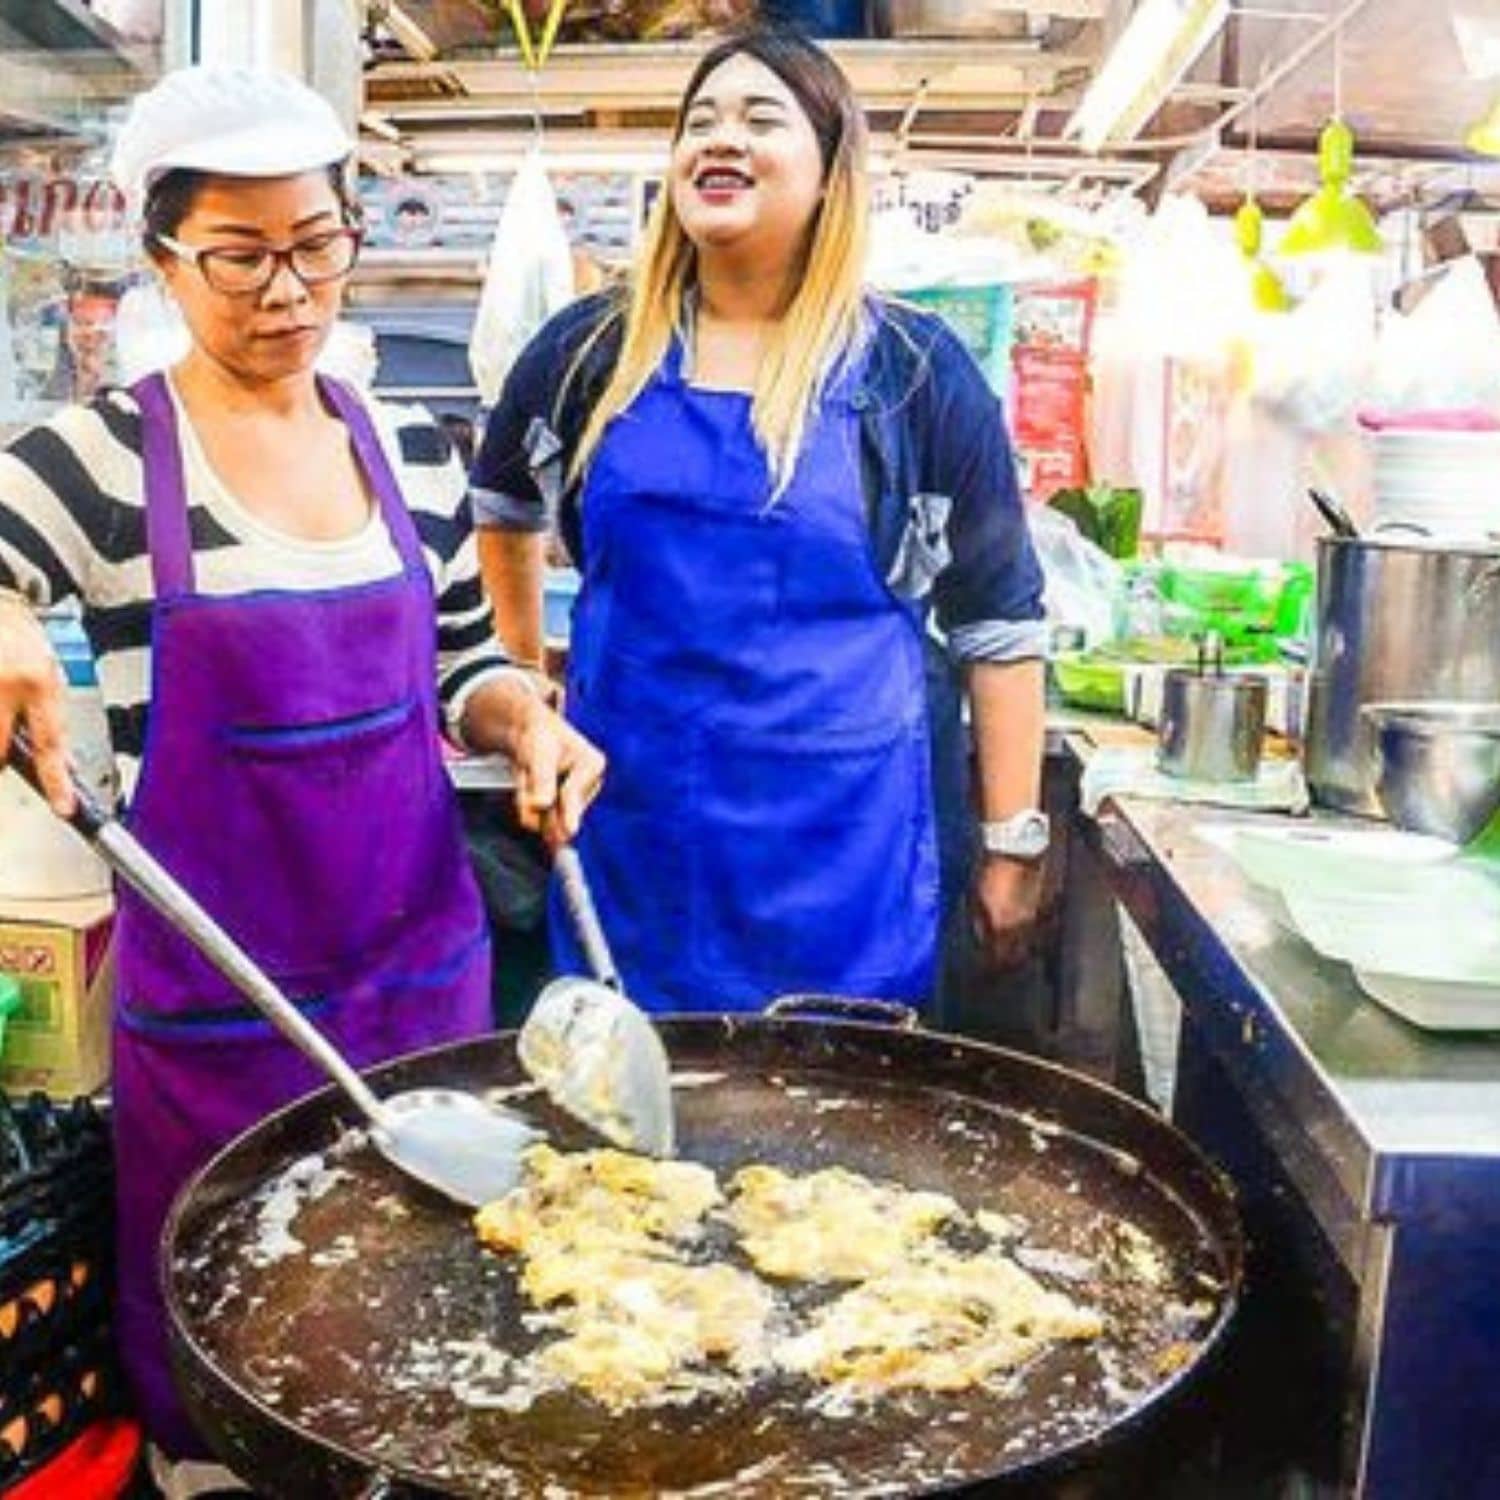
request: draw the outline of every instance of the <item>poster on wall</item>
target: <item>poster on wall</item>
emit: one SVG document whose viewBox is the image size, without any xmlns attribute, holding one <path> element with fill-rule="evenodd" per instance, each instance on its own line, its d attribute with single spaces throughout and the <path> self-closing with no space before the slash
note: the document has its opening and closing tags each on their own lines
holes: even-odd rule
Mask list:
<svg viewBox="0 0 1500 1500">
<path fill-rule="evenodd" d="M 1087 357 L 1090 352 L 1098 285 L 1090 278 L 1067 282 L 1023 284 L 1015 289 L 1014 339 L 1018 348 L 1041 349 Z"/>
<path fill-rule="evenodd" d="M 1233 384 L 1223 361 L 1168 359 L 1165 366 L 1164 436 L 1162 454 L 1160 532 L 1164 538 L 1221 545 L 1225 530 L 1224 505 L 1227 447 Z"/>
<path fill-rule="evenodd" d="M 1033 500 L 1044 501 L 1059 489 L 1079 487 L 1088 482 L 1083 430 L 1086 422 L 1087 366 L 1077 355 L 1036 349 L 1017 348 L 1013 354 L 1012 431 L 1024 492 Z"/>
<path fill-rule="evenodd" d="M 1044 502 L 1059 489 L 1079 487 L 1088 483 L 1086 432 L 1090 350 L 1097 288 L 1093 279 L 1019 286 L 1014 299 L 1011 406 L 1013 435 L 1023 491 L 1033 501 Z"/>
<path fill-rule="evenodd" d="M 0 411 L 15 413 L 45 402 L 85 401 L 117 377 L 114 336 L 116 312 L 121 294 L 144 272 L 139 244 L 122 196 L 99 171 L 83 166 L 32 165 L 23 160 L 0 168 L 0 316 L 7 327 L 5 358 L 0 361 Z"/>
</svg>

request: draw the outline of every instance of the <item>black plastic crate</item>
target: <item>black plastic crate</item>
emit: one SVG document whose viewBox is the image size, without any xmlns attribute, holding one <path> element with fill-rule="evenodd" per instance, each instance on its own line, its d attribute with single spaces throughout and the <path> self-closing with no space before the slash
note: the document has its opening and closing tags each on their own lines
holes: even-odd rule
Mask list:
<svg viewBox="0 0 1500 1500">
<path fill-rule="evenodd" d="M 0 1383 L 0 1494 L 36 1473 L 92 1422 L 121 1408 L 121 1385 L 108 1328 L 101 1324 L 86 1336 L 55 1350 L 45 1365 Z"/>
</svg>

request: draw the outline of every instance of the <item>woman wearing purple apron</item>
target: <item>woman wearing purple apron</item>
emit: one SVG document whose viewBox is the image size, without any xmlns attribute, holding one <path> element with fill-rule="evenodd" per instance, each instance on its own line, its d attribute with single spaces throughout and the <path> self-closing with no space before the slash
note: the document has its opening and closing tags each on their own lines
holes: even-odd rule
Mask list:
<svg viewBox="0 0 1500 1500">
<path fill-rule="evenodd" d="M 0 640 L 0 750 L 17 715 L 28 719 L 54 804 L 67 805 L 57 677 L 28 605 L 78 598 L 97 653 L 131 827 L 359 1067 L 488 1028 L 490 965 L 486 929 L 439 750 L 442 726 L 476 749 L 508 751 L 518 763 L 523 818 L 570 835 L 602 775 L 600 755 L 549 711 L 495 647 L 461 504 L 462 478 L 430 426 L 406 425 L 314 371 L 359 245 L 357 219 L 342 182 L 349 143 L 328 105 L 298 82 L 279 75 L 220 69 L 175 73 L 138 101 L 117 145 L 115 177 L 143 210 L 147 248 L 183 315 L 192 343 L 181 362 L 24 436 L 0 462 Z M 237 1132 L 322 1081 L 313 1068 L 129 890 L 120 892 L 114 1094 L 119 1190 L 118 1342 L 150 1437 L 173 1458 L 200 1451 L 172 1387 L 155 1263 L 169 1203 L 186 1178 Z"/>
</svg>

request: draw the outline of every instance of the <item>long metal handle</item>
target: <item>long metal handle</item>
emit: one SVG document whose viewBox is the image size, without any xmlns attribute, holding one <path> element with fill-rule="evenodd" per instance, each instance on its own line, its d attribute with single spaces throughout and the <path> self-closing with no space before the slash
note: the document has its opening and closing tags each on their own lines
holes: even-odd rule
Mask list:
<svg viewBox="0 0 1500 1500">
<path fill-rule="evenodd" d="M 555 854 L 554 867 L 560 882 L 562 893 L 588 966 L 597 980 L 613 989 L 620 990 L 621 984 L 577 850 L 571 845 L 565 845 Z"/>
<path fill-rule="evenodd" d="M 389 1126 L 384 1107 L 355 1070 L 284 996 L 276 985 L 177 881 L 91 794 L 71 770 L 70 776 L 77 805 L 69 823 L 92 843 L 111 868 L 179 932 L 308 1058 L 330 1075 L 374 1124 L 383 1128 Z M 13 726 L 9 760 L 29 785 L 41 795 L 31 742 L 23 725 Z"/>
<path fill-rule="evenodd" d="M 1308 490 L 1309 497 L 1329 527 L 1334 536 L 1347 539 L 1358 538 L 1358 529 L 1340 502 L 1330 492 L 1314 487 Z"/>
</svg>

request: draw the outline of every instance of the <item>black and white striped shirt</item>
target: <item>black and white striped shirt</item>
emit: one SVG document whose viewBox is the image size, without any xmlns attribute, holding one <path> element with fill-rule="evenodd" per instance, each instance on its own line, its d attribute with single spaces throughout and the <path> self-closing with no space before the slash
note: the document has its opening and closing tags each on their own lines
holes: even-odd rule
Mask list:
<svg viewBox="0 0 1500 1500">
<path fill-rule="evenodd" d="M 40 609 L 77 599 L 95 653 L 123 797 L 128 799 L 138 773 L 151 683 L 150 625 L 154 591 L 146 531 L 139 409 L 130 393 L 116 389 L 26 432 L 0 454 L 0 589 L 18 590 Z M 465 495 L 465 474 L 446 436 L 422 411 L 369 402 L 372 418 L 414 520 L 438 598 L 438 687 L 451 727 L 478 682 L 506 669 L 480 579 Z M 215 476 L 179 403 L 178 411 L 197 589 L 219 597 L 258 589 L 313 590 L 351 586 L 393 576 L 400 571 L 399 555 L 378 510 L 358 534 L 332 542 L 301 541 L 266 527 L 245 509 Z"/>
</svg>

